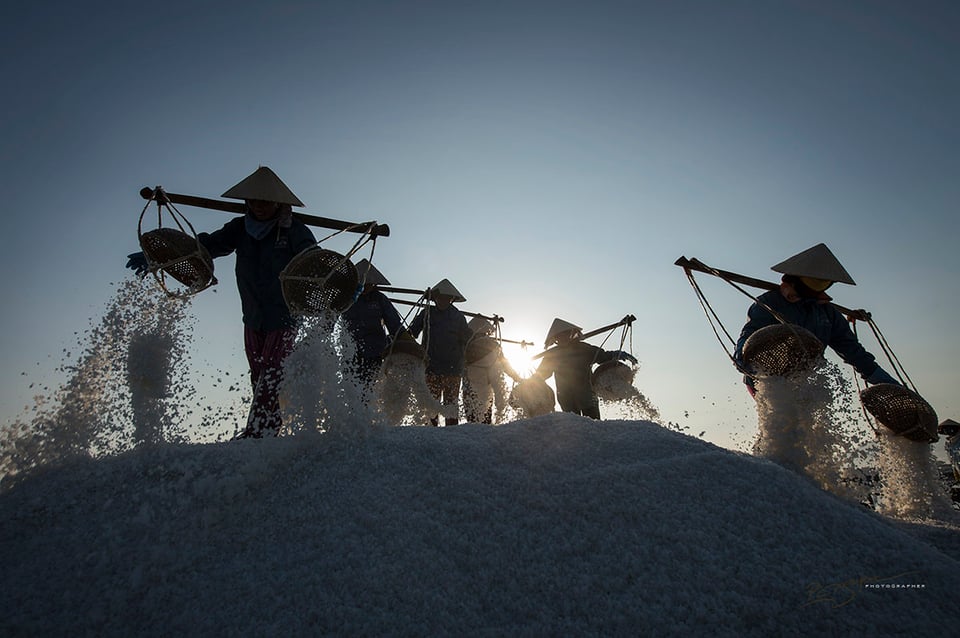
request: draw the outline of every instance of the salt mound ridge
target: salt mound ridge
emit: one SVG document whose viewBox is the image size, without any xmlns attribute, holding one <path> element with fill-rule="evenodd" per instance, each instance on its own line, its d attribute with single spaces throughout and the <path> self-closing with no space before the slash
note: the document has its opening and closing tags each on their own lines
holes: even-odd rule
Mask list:
<svg viewBox="0 0 960 638">
<path fill-rule="evenodd" d="M 946 526 L 926 535 L 819 490 L 811 482 L 768 461 L 735 453 L 647 422 L 591 420 L 559 413 L 500 426 L 466 425 L 449 428 L 397 427 L 374 431 L 361 440 L 320 434 L 215 444 L 143 446 L 115 458 L 81 459 L 37 473 L 0 495 L 0 575 L 6 611 L 0 618 L 0 634 L 192 635 L 691 635 L 936 635 L 960 621 L 955 595 L 960 587 L 960 530 Z"/>
</svg>

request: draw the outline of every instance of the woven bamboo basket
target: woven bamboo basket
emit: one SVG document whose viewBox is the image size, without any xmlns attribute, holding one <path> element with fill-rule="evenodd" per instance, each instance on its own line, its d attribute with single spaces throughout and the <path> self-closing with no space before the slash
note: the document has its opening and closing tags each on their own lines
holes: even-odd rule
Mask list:
<svg viewBox="0 0 960 638">
<path fill-rule="evenodd" d="M 427 361 L 427 355 L 425 350 L 418 342 L 411 338 L 397 338 L 392 345 L 388 347 L 384 353 L 384 357 L 389 357 L 393 355 L 403 355 L 413 357 L 423 361 Z"/>
<path fill-rule="evenodd" d="M 526 418 L 552 413 L 555 407 L 555 394 L 552 388 L 541 379 L 536 377 L 530 377 L 515 385 L 508 400 L 511 406 L 522 410 Z"/>
<path fill-rule="evenodd" d="M 911 440 L 925 442 L 936 442 L 938 438 L 938 417 L 930 404 L 914 391 L 896 384 L 877 384 L 862 390 L 860 396 L 864 407 L 877 421 L 895 433 Z"/>
<path fill-rule="evenodd" d="M 499 349 L 499 343 L 495 338 L 486 336 L 476 336 L 468 342 L 465 352 L 465 361 L 467 365 L 473 364 Z"/>
<path fill-rule="evenodd" d="M 636 372 L 633 368 L 619 361 L 609 361 L 599 365 L 593 372 L 591 382 L 594 390 L 599 398 L 609 401 L 620 401 L 629 399 L 636 395 L 636 391 L 633 387 L 633 382 Z"/>
<path fill-rule="evenodd" d="M 785 377 L 795 375 L 812 369 L 822 358 L 825 345 L 808 330 L 796 325 L 776 324 L 756 330 L 745 342 L 742 351 L 743 361 L 755 376 L 762 377 L 780 376 Z"/>
<path fill-rule="evenodd" d="M 215 283 L 213 260 L 204 246 L 200 244 L 196 238 L 175 228 L 158 228 L 139 235 L 141 247 L 153 272 L 160 270 L 188 288 L 192 292 L 197 292 L 206 288 Z"/>
<path fill-rule="evenodd" d="M 355 265 L 347 258 L 341 254 L 314 246 L 303 251 L 293 258 L 279 276 L 285 301 L 291 312 L 304 315 L 320 315 L 327 311 L 342 312 L 352 305 L 359 285 L 359 278 Z"/>
</svg>

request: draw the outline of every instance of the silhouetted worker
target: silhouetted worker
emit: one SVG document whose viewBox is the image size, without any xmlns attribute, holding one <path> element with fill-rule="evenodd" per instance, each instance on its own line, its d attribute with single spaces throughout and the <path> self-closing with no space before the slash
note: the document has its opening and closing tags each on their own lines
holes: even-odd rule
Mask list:
<svg viewBox="0 0 960 638">
<path fill-rule="evenodd" d="M 507 360 L 497 339 L 489 335 L 494 329 L 493 323 L 482 317 L 476 316 L 467 324 L 473 334 L 466 347 L 465 358 L 465 373 L 463 383 L 463 398 L 466 418 L 467 422 L 492 424 L 494 407 L 500 408 L 506 404 L 506 390 L 503 377 L 504 373 L 518 382 L 522 379 Z"/>
<path fill-rule="evenodd" d="M 557 400 L 562 410 L 594 419 L 600 420 L 599 399 L 592 386 L 592 377 L 593 365 L 616 360 L 627 360 L 637 364 L 636 358 L 624 351 L 606 351 L 596 346 L 581 341 L 582 328 L 561 319 L 555 318 L 547 334 L 545 345 L 546 351 L 534 375 L 545 380 L 554 374 L 556 388 Z"/>
<path fill-rule="evenodd" d="M 835 283 L 856 284 L 826 245 L 821 243 L 773 266 L 772 270 L 783 274 L 779 289 L 762 293 L 748 310 L 748 320 L 742 329 L 736 347 L 734 357 L 739 369 L 745 372 L 744 382 L 751 394 L 755 394 L 753 380 L 743 361 L 743 345 L 751 335 L 761 328 L 779 323 L 771 312 L 775 311 L 788 322 L 806 329 L 838 354 L 842 360 L 854 367 L 869 384 L 900 383 L 876 363 L 875 357 L 862 346 L 853 332 L 846 317 L 834 306 L 825 291 Z"/>
<path fill-rule="evenodd" d="M 362 292 L 350 307 L 340 315 L 356 346 L 353 365 L 359 380 L 369 389 L 379 373 L 384 353 L 391 341 L 403 331 L 402 319 L 393 304 L 376 286 L 390 284 L 389 280 L 374 266 L 368 260 L 363 259 L 355 265 L 360 279 L 363 284 Z"/>
<path fill-rule="evenodd" d="M 292 207 L 304 205 L 271 169 L 261 167 L 224 193 L 222 197 L 244 200 L 247 213 L 228 222 L 220 229 L 212 233 L 200 233 L 197 238 L 214 259 L 236 252 L 236 278 L 241 301 L 245 348 L 253 390 L 253 398 L 246 426 L 237 438 L 258 437 L 277 434 L 282 423 L 278 394 L 284 360 L 293 349 L 296 332 L 296 322 L 289 311 L 283 297 L 279 274 L 296 254 L 317 243 L 308 227 L 292 215 Z M 148 267 L 145 256 L 141 252 L 130 255 L 127 266 L 142 276 L 146 274 Z"/>
<path fill-rule="evenodd" d="M 459 408 L 460 387 L 464 369 L 465 347 L 472 334 L 462 313 L 452 303 L 465 301 L 464 297 L 448 279 L 443 279 L 428 291 L 429 299 L 433 301 L 433 306 L 422 309 L 410 325 L 409 332 L 416 338 L 423 332 L 422 343 L 427 352 L 426 380 L 431 392 L 443 405 L 451 408 L 451 413 Z M 445 425 L 455 425 L 460 420 L 455 416 L 445 416 Z M 439 425 L 438 417 L 431 417 L 431 425 Z"/>
</svg>

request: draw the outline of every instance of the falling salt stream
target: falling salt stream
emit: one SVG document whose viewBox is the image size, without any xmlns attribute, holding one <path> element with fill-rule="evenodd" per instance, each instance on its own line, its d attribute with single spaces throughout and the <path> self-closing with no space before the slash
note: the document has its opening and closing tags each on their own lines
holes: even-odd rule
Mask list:
<svg viewBox="0 0 960 638">
<path fill-rule="evenodd" d="M 932 456 L 932 446 L 928 443 L 912 441 L 904 437 L 881 432 L 881 451 L 878 470 L 883 478 L 884 487 L 878 500 L 877 511 L 894 518 L 907 519 L 923 519 L 931 517 L 939 517 L 951 507 L 941 495 L 935 462 Z"/>
<path fill-rule="evenodd" d="M 339 437 L 362 437 L 386 425 L 386 421 L 364 394 L 365 386 L 348 366 L 341 366 L 341 361 L 352 361 L 355 351 L 355 346 L 347 331 L 336 325 L 336 314 L 304 318 L 294 349 L 285 362 L 283 379 L 280 389 L 280 400 L 285 430 L 284 434 L 300 434 L 310 432 L 320 432 Z"/>
<path fill-rule="evenodd" d="M 102 320 L 79 337 L 80 355 L 75 363 L 70 362 L 71 354 L 67 353 L 58 371 L 66 376 L 66 381 L 49 396 L 37 395 L 33 408 L 0 433 L 0 476 L 8 477 L 29 469 L 78 455 L 96 456 L 126 451 L 138 445 L 187 440 L 185 428 L 188 404 L 195 394 L 194 386 L 185 370 L 193 326 L 187 318 L 189 302 L 169 298 L 148 282 L 131 279 L 118 285 L 118 290 L 108 304 Z"/>
<path fill-rule="evenodd" d="M 907 519 L 928 518 L 949 509 L 942 487 L 938 483 L 933 446 L 894 435 L 880 424 L 879 440 L 864 422 L 851 383 L 836 364 L 826 361 L 807 375 L 794 378 L 774 377 L 757 380 L 758 433 L 753 448 L 753 453 L 809 478 L 821 488 L 844 498 L 873 505 L 878 511 L 892 517 Z M 871 486 L 866 478 L 872 471 L 880 474 L 880 486 Z"/>
<path fill-rule="evenodd" d="M 119 284 L 100 321 L 78 337 L 81 355 L 73 363 L 69 352 L 59 370 L 67 379 L 53 392 L 39 393 L 31 410 L 0 431 L 0 485 L 7 487 L 18 473 L 78 456 L 97 457 L 160 443 L 195 442 L 227 423 L 236 431 L 245 421 L 250 391 L 248 382 L 229 387 L 245 399 L 211 406 L 208 397 L 197 398 L 197 374 L 190 369 L 193 326 L 189 300 L 168 298 L 152 283 L 131 279 Z M 849 381 L 835 364 L 828 362 L 802 379 L 772 378 L 758 381 L 758 431 L 752 452 L 808 477 L 823 489 L 850 500 L 867 503 L 885 515 L 905 519 L 927 518 L 950 508 L 938 480 L 931 446 L 889 434 L 882 426 L 879 439 L 865 425 Z M 401 352 L 389 356 L 376 383 L 367 389 L 342 362 L 352 360 L 355 347 L 347 331 L 339 329 L 335 316 L 307 318 L 286 364 L 281 391 L 286 436 L 319 434 L 357 439 L 392 425 L 425 425 L 433 415 L 454 416 L 449 408 L 441 405 L 426 388 L 423 360 Z M 594 383 L 597 395 L 622 418 L 661 423 L 659 410 L 633 384 L 637 369 L 624 366 L 614 374 L 603 375 Z M 515 386 L 508 405 L 506 387 L 493 388 L 496 423 L 554 410 L 548 398 L 524 391 L 526 381 Z M 883 478 L 880 488 L 863 479 L 873 470 Z M 216 440 L 228 439 L 231 433 L 220 432 Z M 675 423 L 662 426 L 682 431 Z"/>
<path fill-rule="evenodd" d="M 456 412 L 435 399 L 427 386 L 423 360 L 411 354 L 396 352 L 391 354 L 383 364 L 381 376 L 375 386 L 374 393 L 380 409 L 388 422 L 394 424 L 423 425 L 438 414 L 451 417 L 458 416 Z"/>
<path fill-rule="evenodd" d="M 638 368 L 625 365 L 617 365 L 594 379 L 594 390 L 600 399 L 612 402 L 619 402 L 621 409 L 631 418 L 637 419 L 644 418 L 654 422 L 659 422 L 661 418 L 659 411 L 648 398 L 641 393 L 634 385 L 634 381 Z"/>
<path fill-rule="evenodd" d="M 468 366 L 465 372 L 464 381 L 465 387 L 468 383 L 472 391 L 463 393 L 464 414 L 484 414 L 492 405 L 492 423 L 501 424 L 516 420 L 520 417 L 517 410 L 511 407 L 509 403 L 510 393 L 507 388 L 505 367 L 499 350 L 492 352 L 473 364 Z"/>
</svg>

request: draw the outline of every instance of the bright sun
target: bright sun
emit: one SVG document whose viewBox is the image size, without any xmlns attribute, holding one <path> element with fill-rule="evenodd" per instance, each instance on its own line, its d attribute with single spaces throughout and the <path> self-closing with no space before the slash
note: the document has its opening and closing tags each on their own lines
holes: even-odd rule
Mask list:
<svg viewBox="0 0 960 638">
<path fill-rule="evenodd" d="M 501 345 L 505 358 L 518 374 L 525 378 L 530 376 L 537 368 L 539 361 L 532 358 L 543 350 L 542 342 L 538 343 L 535 336 L 539 331 L 522 320 L 501 325 L 501 331 L 499 335 L 503 337 Z"/>
<path fill-rule="evenodd" d="M 507 360 L 517 373 L 524 377 L 528 377 L 537 368 L 537 362 L 531 358 L 540 352 L 535 346 L 531 345 L 524 347 L 517 344 L 504 342 L 502 345 L 503 353 Z"/>
</svg>

